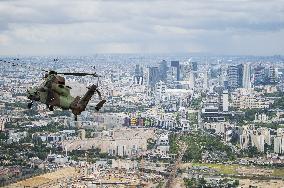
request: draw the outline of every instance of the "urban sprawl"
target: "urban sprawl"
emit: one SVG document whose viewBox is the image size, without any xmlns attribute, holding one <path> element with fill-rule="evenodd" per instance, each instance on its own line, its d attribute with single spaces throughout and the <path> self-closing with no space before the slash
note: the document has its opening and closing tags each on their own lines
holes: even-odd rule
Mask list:
<svg viewBox="0 0 284 188">
<path fill-rule="evenodd" d="M 284 57 L 280 56 L 261 57 L 255 56 L 201 56 L 179 55 L 139 55 L 102 54 L 97 56 L 79 57 L 0 57 L 0 186 L 7 187 L 167 187 L 284 187 Z M 31 110 L 26 106 L 29 102 L 26 96 L 27 89 L 39 85 L 43 82 L 45 70 L 53 70 L 61 72 L 95 72 L 102 77 L 96 78 L 91 76 L 79 77 L 68 75 L 64 76 L 73 96 L 82 96 L 91 84 L 97 84 L 107 102 L 99 113 L 94 109 L 99 100 L 98 96 L 93 96 L 85 111 L 76 120 L 70 111 L 56 108 L 51 112 L 43 103 L 35 103 Z"/>
</svg>

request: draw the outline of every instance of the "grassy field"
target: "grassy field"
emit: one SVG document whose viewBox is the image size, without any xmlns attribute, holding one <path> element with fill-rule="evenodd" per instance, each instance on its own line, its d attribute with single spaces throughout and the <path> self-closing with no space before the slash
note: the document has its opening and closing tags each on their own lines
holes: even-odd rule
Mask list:
<svg viewBox="0 0 284 188">
<path fill-rule="evenodd" d="M 284 168 L 280 169 L 281 168 L 277 169 L 274 169 L 274 170 L 272 174 L 274 176 L 284 177 Z"/>
<path fill-rule="evenodd" d="M 240 168 L 245 170 L 249 174 L 256 173 L 260 175 L 263 173 L 265 173 L 269 174 L 268 170 L 269 171 L 271 171 L 271 176 L 284 177 L 284 168 L 279 168 L 275 169 L 271 168 L 263 168 L 257 167 L 259 168 L 251 167 L 242 166 L 235 164 L 231 165 L 221 164 L 201 163 L 194 163 L 190 164 L 194 167 L 195 166 L 206 166 L 210 168 L 212 168 L 216 170 L 221 174 L 230 175 L 237 175 L 238 173 L 238 169 Z M 265 172 L 260 172 L 263 171 Z"/>
<path fill-rule="evenodd" d="M 225 174 L 236 175 L 237 173 L 236 169 L 240 166 L 238 165 L 231 165 L 219 164 L 203 163 L 193 163 L 192 166 L 206 166 L 210 168 L 212 168 L 218 171 L 222 174 Z"/>
</svg>

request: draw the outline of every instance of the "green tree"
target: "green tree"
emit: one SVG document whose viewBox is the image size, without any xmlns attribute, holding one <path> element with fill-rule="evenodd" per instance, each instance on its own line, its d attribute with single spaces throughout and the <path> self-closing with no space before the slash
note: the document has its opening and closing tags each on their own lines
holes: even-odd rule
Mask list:
<svg viewBox="0 0 284 188">
<path fill-rule="evenodd" d="M 147 140 L 147 150 L 155 149 L 154 148 L 156 144 L 156 141 L 154 139 L 150 138 Z"/>
</svg>

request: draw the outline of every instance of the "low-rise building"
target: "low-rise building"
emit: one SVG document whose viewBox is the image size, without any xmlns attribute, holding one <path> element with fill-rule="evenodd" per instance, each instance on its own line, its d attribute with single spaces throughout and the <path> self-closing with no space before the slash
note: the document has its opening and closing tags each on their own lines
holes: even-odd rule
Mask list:
<svg viewBox="0 0 284 188">
<path fill-rule="evenodd" d="M 262 109 L 269 108 L 273 101 L 270 100 L 263 97 L 256 92 L 250 89 L 242 89 L 244 88 L 236 90 L 233 94 L 232 92 L 232 105 L 234 108 L 241 109 Z"/>
</svg>

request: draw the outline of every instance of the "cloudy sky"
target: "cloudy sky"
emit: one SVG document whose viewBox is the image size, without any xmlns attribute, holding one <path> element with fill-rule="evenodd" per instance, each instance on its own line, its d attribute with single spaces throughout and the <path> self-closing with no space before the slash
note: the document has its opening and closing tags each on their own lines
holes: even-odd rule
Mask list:
<svg viewBox="0 0 284 188">
<path fill-rule="evenodd" d="M 284 54 L 284 0 L 41 0 L 0 0 L 0 55 L 91 55 L 97 53 L 164 53 L 195 52 L 215 54 L 262 55 Z"/>
</svg>

